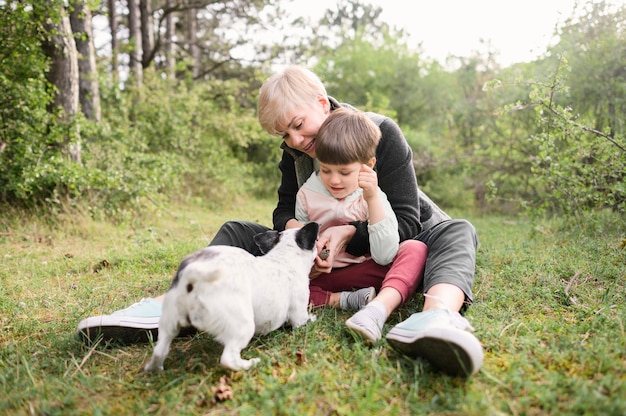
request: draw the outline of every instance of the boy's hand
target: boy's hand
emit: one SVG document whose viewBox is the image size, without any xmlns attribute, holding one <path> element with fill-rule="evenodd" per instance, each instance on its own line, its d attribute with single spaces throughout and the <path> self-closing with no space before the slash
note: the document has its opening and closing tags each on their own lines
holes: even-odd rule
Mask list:
<svg viewBox="0 0 626 416">
<path fill-rule="evenodd" d="M 368 200 L 378 195 L 378 184 L 377 175 L 375 171 L 371 168 L 365 164 L 363 164 L 359 173 L 359 177 L 358 182 L 359 187 L 363 189 L 363 195 L 366 200 Z"/>
<path fill-rule="evenodd" d="M 332 269 L 332 265 L 337 254 L 345 245 L 347 245 L 353 236 L 356 230 L 354 226 L 350 225 L 343 225 L 330 227 L 321 233 L 316 244 L 317 246 L 318 255 L 316 259 L 310 274 L 310 279 L 318 276 L 322 273 L 329 273 Z M 323 251 L 326 258 L 321 255 Z"/>
</svg>

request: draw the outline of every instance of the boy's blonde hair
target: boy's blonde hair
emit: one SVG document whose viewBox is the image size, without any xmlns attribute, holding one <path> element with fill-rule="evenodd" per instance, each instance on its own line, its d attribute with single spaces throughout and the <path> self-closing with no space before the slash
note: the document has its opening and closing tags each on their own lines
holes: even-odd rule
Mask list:
<svg viewBox="0 0 626 416">
<path fill-rule="evenodd" d="M 317 100 L 320 95 L 327 98 L 327 92 L 320 78 L 311 71 L 303 67 L 294 65 L 288 67 L 282 71 L 273 75 L 265 81 L 261 87 L 257 106 L 258 112 L 258 119 L 262 128 L 272 135 L 280 136 L 285 133 L 280 129 L 286 127 L 285 123 L 289 114 L 301 107 L 310 105 Z"/>
<path fill-rule="evenodd" d="M 355 163 L 368 163 L 376 154 L 376 150 L 381 137 L 381 132 L 378 126 L 364 113 L 357 110 L 345 108 L 339 108 L 332 111 L 320 127 L 316 137 L 315 150 L 317 158 L 320 162 L 335 165 L 341 165 Z"/>
</svg>

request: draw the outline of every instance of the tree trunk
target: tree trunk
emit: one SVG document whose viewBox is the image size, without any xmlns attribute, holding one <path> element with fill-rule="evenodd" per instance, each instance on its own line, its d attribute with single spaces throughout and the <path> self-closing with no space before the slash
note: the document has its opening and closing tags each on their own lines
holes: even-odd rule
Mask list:
<svg viewBox="0 0 626 416">
<path fill-rule="evenodd" d="M 141 85 L 143 75 L 141 58 L 142 52 L 140 22 L 138 0 L 128 0 L 129 20 L 129 39 L 130 51 L 129 55 L 130 61 L 130 73 L 137 86 Z"/>
<path fill-rule="evenodd" d="M 109 25 L 111 33 L 111 72 L 113 85 L 117 84 L 119 80 L 118 65 L 118 55 L 119 45 L 117 37 L 117 17 L 115 5 L 115 0 L 108 0 L 109 20 Z"/>
<path fill-rule="evenodd" d="M 187 12 L 187 42 L 191 59 L 192 65 L 191 71 L 193 79 L 195 79 L 199 72 L 199 49 L 197 45 L 197 28 L 196 13 L 196 9 L 190 8 Z"/>
<path fill-rule="evenodd" d="M 76 46 L 71 29 L 70 20 L 63 8 L 58 23 L 47 19 L 44 25 L 48 37 L 42 45 L 43 52 L 52 60 L 47 77 L 48 81 L 56 87 L 56 93 L 49 110 L 54 113 L 60 108 L 62 121 L 72 128 L 76 127 L 73 122 L 79 107 L 79 83 L 78 60 Z M 70 159 L 80 163 L 81 157 L 79 131 L 69 131 L 62 146 Z"/>
<path fill-rule="evenodd" d="M 166 30 L 164 43 L 165 47 L 165 52 L 166 58 L 165 69 L 168 76 L 172 80 L 176 78 L 175 69 L 176 62 L 175 59 L 175 46 L 174 42 L 175 28 L 175 21 L 174 14 L 170 12 L 166 17 Z M 174 6 L 174 0 L 166 0 L 166 9 L 169 10 Z"/>
<path fill-rule="evenodd" d="M 71 6 L 70 21 L 76 44 L 78 55 L 79 85 L 79 100 L 81 107 L 83 113 L 87 119 L 101 121 L 101 113 L 98 80 L 98 75 L 96 66 L 95 47 L 93 42 L 92 19 L 91 11 L 82 0 L 73 0 Z"/>
<path fill-rule="evenodd" d="M 151 5 L 149 0 L 140 0 L 139 4 L 141 24 L 142 54 L 142 67 L 147 68 L 152 60 L 152 57 L 154 45 L 153 24 Z"/>
</svg>

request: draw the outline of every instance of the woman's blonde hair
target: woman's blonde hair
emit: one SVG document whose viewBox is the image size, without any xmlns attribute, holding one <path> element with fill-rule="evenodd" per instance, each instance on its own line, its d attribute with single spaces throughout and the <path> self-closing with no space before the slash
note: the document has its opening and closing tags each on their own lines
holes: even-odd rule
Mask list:
<svg viewBox="0 0 626 416">
<path fill-rule="evenodd" d="M 378 126 L 364 113 L 357 110 L 345 108 L 339 108 L 332 111 L 320 127 L 316 139 L 315 150 L 317 158 L 320 162 L 335 165 L 343 165 L 357 162 L 362 163 L 367 163 L 376 156 L 376 150 L 381 137 L 381 132 Z"/>
<path fill-rule="evenodd" d="M 310 105 L 320 96 L 327 97 L 326 89 L 318 76 L 308 69 L 301 66 L 288 66 L 281 72 L 274 74 L 263 83 L 260 90 L 257 108 L 258 112 L 258 119 L 262 128 L 271 134 L 280 136 L 284 133 L 280 128 L 285 126 L 288 115 L 301 107 Z"/>
</svg>

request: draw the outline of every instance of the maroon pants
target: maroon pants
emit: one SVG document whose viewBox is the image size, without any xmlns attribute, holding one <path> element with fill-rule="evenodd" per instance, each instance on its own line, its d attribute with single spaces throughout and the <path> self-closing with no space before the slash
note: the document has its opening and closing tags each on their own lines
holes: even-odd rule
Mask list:
<svg viewBox="0 0 626 416">
<path fill-rule="evenodd" d="M 400 244 L 398 252 L 392 263 L 386 266 L 382 266 L 369 259 L 362 263 L 358 263 L 340 268 L 334 269 L 329 273 L 322 274 L 318 277 L 310 281 L 310 298 L 309 303 L 313 306 L 323 306 L 329 303 L 330 295 L 334 292 L 349 291 L 373 286 L 377 292 L 386 287 L 392 287 L 400 293 L 403 303 L 415 293 L 423 278 L 428 248 L 423 242 L 416 240 L 406 240 Z"/>
</svg>

